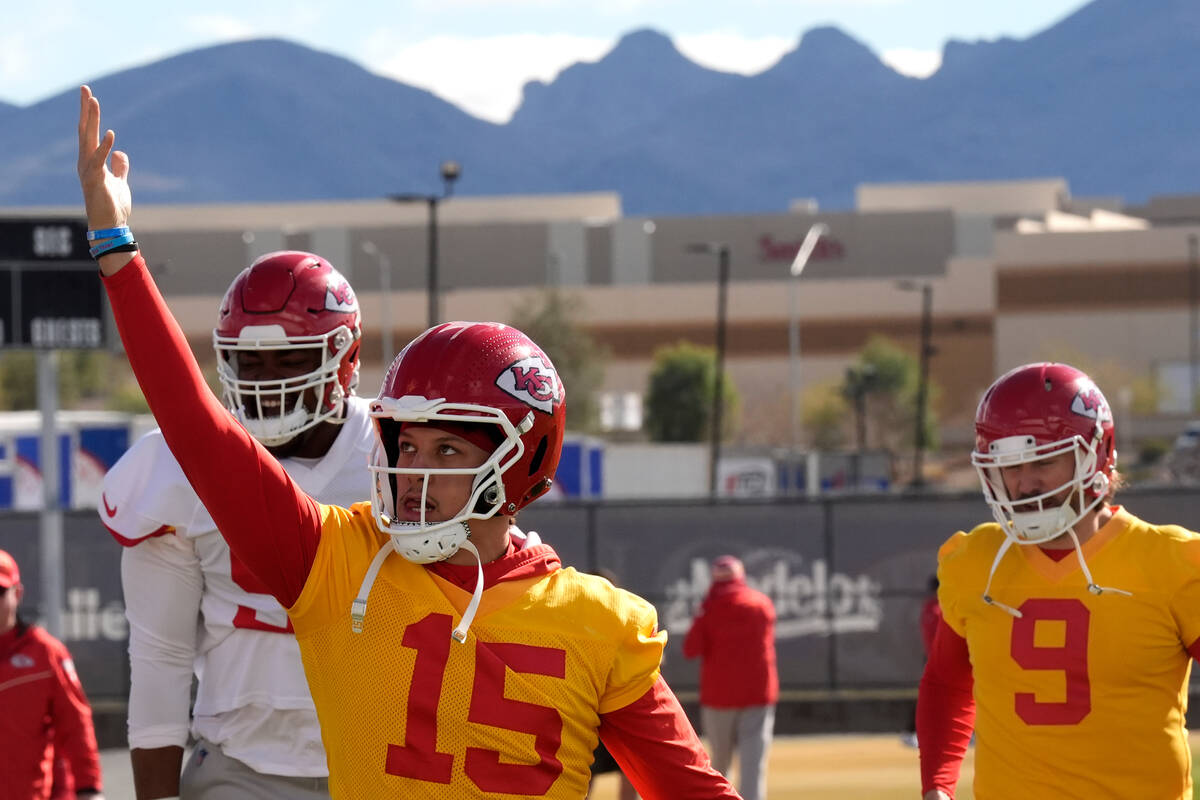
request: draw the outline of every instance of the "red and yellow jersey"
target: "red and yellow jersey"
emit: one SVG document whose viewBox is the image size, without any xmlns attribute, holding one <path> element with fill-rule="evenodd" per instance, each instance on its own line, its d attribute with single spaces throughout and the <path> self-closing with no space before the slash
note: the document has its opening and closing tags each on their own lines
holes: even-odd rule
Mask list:
<svg viewBox="0 0 1200 800">
<path fill-rule="evenodd" d="M 1114 516 L 1083 546 L 1083 555 L 1098 584 L 1132 593 L 1090 593 L 1075 552 L 1056 562 L 1035 546 L 1013 546 L 997 567 L 990 590 L 994 598 L 1021 611 L 1020 619 L 984 602 L 980 596 L 1005 533 L 992 523 L 952 536 L 939 553 L 940 602 L 946 623 L 967 641 L 974 680 L 976 723 L 975 796 L 980 800 L 1057 798 L 1191 800 L 1190 758 L 1185 721 L 1191 645 L 1200 637 L 1200 535 L 1176 526 L 1152 526 L 1117 507 Z"/>
<path fill-rule="evenodd" d="M 486 589 L 465 645 L 452 641 L 450 634 L 471 594 L 397 555 L 387 558 L 371 591 L 362 633 L 351 631 L 350 608 L 369 563 L 387 539 L 372 522 L 368 503 L 350 509 L 322 506 L 322 538 L 306 585 L 291 613 L 330 761 L 331 794 L 347 798 L 418 797 L 436 800 L 491 795 L 579 799 L 586 794 L 600 714 L 622 708 L 643 696 L 656 681 L 666 632 L 656 632 L 656 612 L 647 602 L 594 576 L 560 568 L 528 578 L 502 581 Z"/>
</svg>

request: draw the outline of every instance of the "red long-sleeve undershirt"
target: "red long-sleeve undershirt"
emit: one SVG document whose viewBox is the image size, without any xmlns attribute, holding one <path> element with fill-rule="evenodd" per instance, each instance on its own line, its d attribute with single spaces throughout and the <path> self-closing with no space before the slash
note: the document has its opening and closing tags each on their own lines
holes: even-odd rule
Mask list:
<svg viewBox="0 0 1200 800">
<path fill-rule="evenodd" d="M 315 558 L 322 528 L 318 504 L 296 486 L 279 463 L 232 418 L 208 387 L 181 330 L 147 272 L 145 262 L 138 253 L 131 262 L 104 281 L 127 355 L 148 403 L 173 454 L 233 552 L 286 608 L 292 606 L 300 595 Z M 676 698 L 660 677 L 647 693 L 629 705 L 601 716 L 600 736 L 646 800 L 672 800 L 682 796 L 699 800 L 735 800 L 739 797 L 730 784 L 712 769 L 709 759 Z"/>
<path fill-rule="evenodd" d="M 920 684 L 916 717 L 923 794 L 936 788 L 953 797 L 962 761 L 967 751 L 974 726 L 975 710 L 973 695 L 973 675 L 966 641 L 942 619 L 935 633 L 932 646 Z"/>
</svg>

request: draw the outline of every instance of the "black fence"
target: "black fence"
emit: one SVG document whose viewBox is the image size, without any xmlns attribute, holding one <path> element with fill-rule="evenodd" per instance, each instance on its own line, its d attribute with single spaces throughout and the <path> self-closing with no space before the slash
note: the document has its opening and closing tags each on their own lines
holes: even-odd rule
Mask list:
<svg viewBox="0 0 1200 800">
<path fill-rule="evenodd" d="M 852 700 L 891 700 L 910 704 L 924 662 L 918 618 L 939 545 L 952 533 L 991 518 L 977 491 L 955 495 L 898 495 L 739 502 L 596 502 L 580 504 L 535 504 L 522 513 L 518 523 L 555 547 L 565 564 L 587 572 L 603 567 L 615 573 L 621 585 L 653 602 L 670 637 L 664 664 L 666 678 L 683 700 L 695 698 L 698 665 L 681 657 L 680 643 L 708 585 L 708 564 L 717 554 L 736 553 L 746 564 L 749 581 L 772 597 L 777 613 L 777 649 L 783 702 L 836 703 Z M 128 694 L 129 675 L 119 563 L 121 549 L 92 513 L 70 512 L 64 517 L 66 601 L 63 638 L 71 650 L 88 694 L 98 703 L 120 704 Z M 26 588 L 25 614 L 35 617 L 39 603 L 37 514 L 14 513 L 0 516 L 0 546 L 18 558 Z M 1137 514 L 1147 520 L 1200 528 L 1200 493 L 1183 489 L 1144 489 L 1126 491 L 1121 498 Z"/>
</svg>

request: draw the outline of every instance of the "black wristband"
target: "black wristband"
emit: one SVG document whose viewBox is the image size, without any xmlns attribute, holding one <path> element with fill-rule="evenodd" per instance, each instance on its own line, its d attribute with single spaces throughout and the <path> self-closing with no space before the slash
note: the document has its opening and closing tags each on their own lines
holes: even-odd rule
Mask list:
<svg viewBox="0 0 1200 800">
<path fill-rule="evenodd" d="M 138 243 L 135 241 L 114 247 L 97 254 L 93 258 L 97 260 L 104 255 L 114 253 L 129 252 L 133 252 L 139 249 Z"/>
</svg>

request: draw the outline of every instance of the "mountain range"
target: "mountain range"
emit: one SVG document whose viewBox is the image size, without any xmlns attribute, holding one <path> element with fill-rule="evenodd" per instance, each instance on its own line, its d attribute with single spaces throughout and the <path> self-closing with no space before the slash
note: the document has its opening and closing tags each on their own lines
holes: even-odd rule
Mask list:
<svg viewBox="0 0 1200 800">
<path fill-rule="evenodd" d="M 549 83 L 529 82 L 514 116 L 504 125 L 478 119 L 429 92 L 371 73 L 349 60 L 278 39 L 245 41 L 196 50 L 91 81 L 105 111 L 102 125 L 118 131 L 118 146 L 132 154 L 135 198 L 144 203 L 249 202 L 364 198 L 439 190 L 438 163 L 451 158 L 463 164 L 456 193 L 481 195 L 616 190 L 629 215 L 741 214 L 783 211 L 797 198 L 813 198 L 825 209 L 850 208 L 858 183 L 1065 177 L 1076 195 L 1117 195 L 1138 203 L 1155 194 L 1200 193 L 1200 4 L 1194 0 L 1095 0 L 1053 26 L 1026 39 L 946 43 L 941 69 L 925 80 L 902 76 L 867 47 L 836 27 L 811 28 L 773 67 L 751 77 L 720 72 L 692 63 L 662 34 L 648 29 L 628 33 L 601 61 L 571 65 Z M 76 93 L 71 90 L 24 108 L 0 102 L 0 206 L 75 204 L 79 196 L 74 171 Z"/>
</svg>

